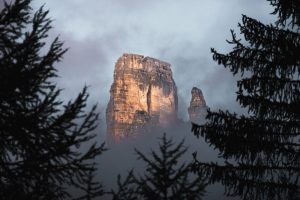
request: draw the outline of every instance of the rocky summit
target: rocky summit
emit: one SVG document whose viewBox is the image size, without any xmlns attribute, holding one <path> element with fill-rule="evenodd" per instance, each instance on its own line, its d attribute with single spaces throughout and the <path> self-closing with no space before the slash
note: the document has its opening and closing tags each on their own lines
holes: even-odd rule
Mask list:
<svg viewBox="0 0 300 200">
<path fill-rule="evenodd" d="M 190 121 L 197 124 L 201 124 L 204 122 L 206 114 L 207 114 L 207 106 L 202 92 L 199 88 L 195 87 L 193 87 L 191 91 L 192 96 L 188 110 L 189 117 Z"/>
<path fill-rule="evenodd" d="M 134 54 L 123 54 L 117 61 L 115 65 L 114 76 L 114 80 L 110 90 L 110 98 L 106 112 L 107 132 L 114 140 L 116 142 L 127 136 L 134 134 L 135 130 L 142 129 L 145 125 L 166 126 L 177 120 L 177 110 L 178 105 L 177 96 L 177 89 L 172 76 L 171 66 L 169 63 L 161 61 L 157 59 Z"/>
</svg>

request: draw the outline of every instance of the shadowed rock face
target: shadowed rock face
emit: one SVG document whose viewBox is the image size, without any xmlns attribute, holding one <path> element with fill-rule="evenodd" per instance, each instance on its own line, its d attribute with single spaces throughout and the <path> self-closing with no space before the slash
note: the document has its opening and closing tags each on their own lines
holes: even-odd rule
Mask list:
<svg viewBox="0 0 300 200">
<path fill-rule="evenodd" d="M 142 128 L 146 125 L 165 126 L 177 120 L 177 109 L 178 105 L 177 98 L 177 91 L 175 83 L 172 77 L 172 72 L 169 64 L 165 62 L 152 58 L 134 54 L 123 54 L 118 60 L 115 66 L 114 75 L 114 81 L 110 90 L 110 99 L 106 111 L 107 133 L 117 142 L 124 137 L 134 134 L 135 130 Z"/>
<path fill-rule="evenodd" d="M 207 106 L 203 95 L 202 92 L 199 88 L 195 87 L 193 87 L 191 92 L 192 96 L 188 110 L 189 117 L 191 122 L 198 124 L 200 124 L 204 123 L 206 114 L 207 114 Z"/>
</svg>

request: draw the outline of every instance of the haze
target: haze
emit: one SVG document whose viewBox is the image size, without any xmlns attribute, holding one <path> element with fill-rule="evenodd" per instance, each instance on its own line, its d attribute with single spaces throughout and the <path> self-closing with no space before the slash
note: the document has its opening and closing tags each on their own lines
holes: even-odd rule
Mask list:
<svg viewBox="0 0 300 200">
<path fill-rule="evenodd" d="M 102 116 L 102 121 L 99 128 L 99 138 L 105 138 L 105 111 L 109 96 L 109 90 L 113 80 L 114 63 L 125 52 L 145 55 L 165 61 L 172 65 L 173 76 L 178 89 L 179 105 L 179 117 L 187 121 L 187 109 L 191 97 L 190 92 L 193 86 L 197 86 L 202 90 L 208 106 L 215 110 L 220 108 L 238 112 L 243 112 L 240 107 L 235 101 L 236 80 L 229 71 L 218 65 L 212 59 L 210 48 L 213 47 L 222 52 L 227 52 L 230 47 L 225 40 L 230 38 L 230 29 L 236 29 L 242 13 L 266 23 L 274 21 L 271 15 L 272 9 L 266 1 L 256 0 L 251 1 L 243 0 L 229 0 L 225 1 L 219 0 L 187 0 L 183 1 L 161 0 L 91 0 L 87 1 L 79 0 L 53 0 L 49 1 L 43 0 L 33 1 L 34 11 L 45 3 L 45 8 L 50 10 L 50 15 L 54 20 L 52 29 L 48 42 L 58 35 L 69 49 L 62 62 L 57 65 L 59 77 L 57 81 L 60 88 L 64 88 L 61 98 L 67 101 L 75 97 L 80 91 L 84 85 L 89 85 L 90 100 L 89 105 L 99 103 Z M 141 166 L 136 162 L 133 147 L 146 151 L 157 145 L 157 137 L 161 137 L 162 132 L 144 137 L 140 137 L 132 141 L 127 141 L 104 154 L 100 159 L 100 176 L 104 183 L 108 184 L 108 188 L 115 183 L 117 173 L 124 173 L 135 166 Z M 202 141 L 197 141 L 190 131 L 189 127 L 183 130 L 164 130 L 174 137 L 176 141 L 186 138 L 188 144 L 191 148 L 190 152 L 197 150 L 204 161 L 214 161 L 218 154 Z M 190 153 L 186 160 L 192 159 Z"/>
<path fill-rule="evenodd" d="M 190 92 L 193 86 L 201 88 L 208 105 L 214 109 L 222 108 L 240 112 L 239 106 L 235 102 L 235 81 L 230 72 L 213 61 L 210 51 L 211 46 L 224 53 L 230 46 L 224 41 L 230 38 L 230 29 L 237 29 L 237 24 L 240 20 L 242 14 L 246 14 L 264 22 L 271 22 L 273 18 L 268 14 L 273 10 L 266 1 L 231 0 L 227 1 L 215 0 L 206 1 L 202 0 L 188 0 L 184 1 L 158 0 L 149 1 L 137 0 L 91 0 L 87 1 L 75 0 L 53 0 L 49 1 L 34 1 L 33 4 L 36 9 L 43 4 L 50 10 L 50 16 L 54 19 L 52 32 L 49 40 L 58 35 L 65 42 L 65 46 L 70 48 L 62 62 L 58 64 L 59 76 L 58 82 L 59 86 L 65 89 L 64 96 L 67 100 L 75 96 L 85 84 L 90 86 L 90 104 L 98 102 L 104 115 L 109 96 L 109 90 L 113 80 L 114 63 L 124 52 L 135 53 L 157 58 L 168 62 L 172 65 L 173 75 L 177 86 L 179 99 L 179 117 L 187 119 L 187 108 L 191 97 Z"/>
</svg>

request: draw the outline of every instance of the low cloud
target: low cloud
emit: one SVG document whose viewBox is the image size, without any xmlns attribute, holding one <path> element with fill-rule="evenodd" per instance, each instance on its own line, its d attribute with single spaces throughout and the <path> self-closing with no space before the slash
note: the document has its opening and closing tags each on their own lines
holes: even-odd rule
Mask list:
<svg viewBox="0 0 300 200">
<path fill-rule="evenodd" d="M 171 63 L 175 81 L 178 89 L 180 112 L 181 118 L 186 118 L 184 111 L 188 106 L 190 99 L 190 90 L 194 85 L 202 89 L 208 105 L 213 108 L 227 108 L 239 111 L 238 106 L 235 102 L 235 78 L 221 66 L 217 66 L 213 59 L 209 48 L 214 47 L 222 52 L 229 52 L 230 46 L 224 41 L 230 37 L 230 28 L 236 28 L 242 13 L 255 17 L 267 22 L 272 19 L 268 15 L 271 11 L 266 2 L 256 0 L 252 2 L 232 0 L 224 2 L 216 1 L 196 1 L 174 2 L 169 0 L 148 2 L 135 0 L 117 1 L 106 1 L 92 0 L 87 3 L 82 1 L 67 0 L 63 2 L 56 0 L 46 3 L 46 8 L 50 8 L 50 14 L 54 21 L 54 30 L 52 35 L 60 34 L 61 38 L 65 41 L 65 46 L 70 48 L 62 62 L 58 65 L 60 78 L 58 81 L 60 86 L 64 88 L 66 98 L 75 96 L 85 84 L 90 86 L 91 102 L 98 102 L 104 112 L 109 96 L 109 90 L 113 80 L 114 63 L 124 52 L 142 54 L 160 59 Z M 34 1 L 34 8 L 39 7 L 42 2 Z"/>
<path fill-rule="evenodd" d="M 53 20 L 53 29 L 50 34 L 49 42 L 58 35 L 65 42 L 65 46 L 70 48 L 61 63 L 57 64 L 59 76 L 57 80 L 59 87 L 64 88 L 62 98 L 66 100 L 74 98 L 81 90 L 84 85 L 89 85 L 90 103 L 99 103 L 103 114 L 109 99 L 109 90 L 113 80 L 114 63 L 124 52 L 141 54 L 163 60 L 171 64 L 175 81 L 178 89 L 180 118 L 187 119 L 186 111 L 191 97 L 190 92 L 193 86 L 201 88 L 208 105 L 213 109 L 227 109 L 239 112 L 244 112 L 235 101 L 236 80 L 229 71 L 216 64 L 212 59 L 210 48 L 214 47 L 221 52 L 229 52 L 231 47 L 224 41 L 230 38 L 230 28 L 237 29 L 237 24 L 241 18 L 241 14 L 246 14 L 263 22 L 268 23 L 275 20 L 270 14 L 273 8 L 265 1 L 255 0 L 250 2 L 245 0 L 233 0 L 222 2 L 217 0 L 209 1 L 194 1 L 174 2 L 170 0 L 161 1 L 157 0 L 151 1 L 127 0 L 122 1 L 116 0 L 109 1 L 99 0 L 92 0 L 87 3 L 79 0 L 68 0 L 62 1 L 55 0 L 51 1 L 33 1 L 34 11 L 45 3 L 45 8 L 51 10 L 49 15 Z M 0 9 L 3 9 L 3 1 L 0 1 Z"/>
</svg>

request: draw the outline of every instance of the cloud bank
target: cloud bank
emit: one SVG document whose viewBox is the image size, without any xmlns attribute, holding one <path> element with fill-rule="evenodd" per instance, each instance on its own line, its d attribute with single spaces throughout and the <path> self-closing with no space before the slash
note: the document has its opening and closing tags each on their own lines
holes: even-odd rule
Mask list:
<svg viewBox="0 0 300 200">
<path fill-rule="evenodd" d="M 223 108 L 240 112 L 239 106 L 235 102 L 235 79 L 228 70 L 224 69 L 212 60 L 210 48 L 214 47 L 222 52 L 228 52 L 230 46 L 226 44 L 225 40 L 230 38 L 230 28 L 236 29 L 243 13 L 268 23 L 273 19 L 268 15 L 272 10 L 266 1 L 255 0 L 255 1 L 238 0 L 222 1 L 218 0 L 206 1 L 189 0 L 185 1 L 157 0 L 151 1 L 129 0 L 91 0 L 87 2 L 79 0 L 51 1 L 34 1 L 34 7 L 38 8 L 42 3 L 46 3 L 46 8 L 50 10 L 50 15 L 54 20 L 54 28 L 51 33 L 51 37 L 59 36 L 65 42 L 65 46 L 70 48 L 62 62 L 58 64 L 60 79 L 58 79 L 59 85 L 64 89 L 66 99 L 73 98 L 85 84 L 90 86 L 91 102 L 99 102 L 103 114 L 109 98 L 109 90 L 113 80 L 114 63 L 124 52 L 142 54 L 146 56 L 154 57 L 171 63 L 174 77 L 178 89 L 180 117 L 186 119 L 187 115 L 186 110 L 190 100 L 190 90 L 194 85 L 202 89 L 208 105 L 214 109 Z"/>
</svg>

